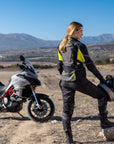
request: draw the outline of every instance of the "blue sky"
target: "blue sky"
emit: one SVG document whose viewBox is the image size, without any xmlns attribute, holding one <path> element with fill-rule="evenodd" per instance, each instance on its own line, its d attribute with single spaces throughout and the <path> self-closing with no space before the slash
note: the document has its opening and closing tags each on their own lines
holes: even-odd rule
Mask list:
<svg viewBox="0 0 114 144">
<path fill-rule="evenodd" d="M 84 36 L 96 36 L 101 34 L 108 33 L 114 34 L 114 0 L 0 0 L 0 33 L 6 34 L 11 33 L 24 33 L 46 40 L 60 40 L 65 36 L 68 25 L 73 21 L 77 21 L 83 24 L 84 28 L 84 33 L 83 31 Z"/>
</svg>

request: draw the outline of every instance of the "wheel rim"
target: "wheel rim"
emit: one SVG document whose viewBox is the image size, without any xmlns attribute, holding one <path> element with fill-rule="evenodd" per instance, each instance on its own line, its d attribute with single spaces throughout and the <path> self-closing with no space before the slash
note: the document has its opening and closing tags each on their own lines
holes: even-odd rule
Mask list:
<svg viewBox="0 0 114 144">
<path fill-rule="evenodd" d="M 31 105 L 31 112 L 32 116 L 36 118 L 37 119 L 41 119 L 45 118 L 49 115 L 51 110 L 50 106 L 48 102 L 44 100 L 41 100 L 42 105 L 42 109 L 40 109 L 36 106 L 36 102 L 33 102 Z"/>
</svg>

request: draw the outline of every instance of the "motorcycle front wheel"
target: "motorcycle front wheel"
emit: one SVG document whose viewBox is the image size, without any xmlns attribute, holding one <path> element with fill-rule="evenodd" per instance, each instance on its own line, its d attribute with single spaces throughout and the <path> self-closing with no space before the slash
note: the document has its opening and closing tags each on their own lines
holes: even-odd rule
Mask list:
<svg viewBox="0 0 114 144">
<path fill-rule="evenodd" d="M 45 122 L 49 120 L 50 120 L 54 113 L 55 109 L 54 105 L 52 101 L 48 96 L 44 94 L 40 94 L 39 97 L 42 104 L 42 108 L 40 110 L 38 107 L 35 100 L 30 100 L 28 103 L 27 108 L 27 112 L 30 118 L 31 119 L 36 122 Z"/>
</svg>

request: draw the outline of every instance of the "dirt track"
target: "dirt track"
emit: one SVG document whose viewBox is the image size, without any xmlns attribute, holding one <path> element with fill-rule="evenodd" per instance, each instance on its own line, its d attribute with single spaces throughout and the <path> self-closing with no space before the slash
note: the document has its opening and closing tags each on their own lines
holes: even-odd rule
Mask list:
<svg viewBox="0 0 114 144">
<path fill-rule="evenodd" d="M 23 114 L 25 118 L 20 117 L 18 114 L 14 113 L 0 113 L 0 144 L 54 144 L 64 144 L 65 142 L 65 135 L 62 126 L 61 118 L 62 112 L 62 99 L 61 92 L 58 85 L 60 76 L 59 75 L 56 69 L 50 69 L 48 70 L 38 70 L 39 78 L 42 82 L 42 86 L 37 89 L 37 93 L 38 92 L 44 93 L 50 95 L 50 98 L 54 101 L 55 107 L 55 113 L 53 117 L 49 122 L 43 123 L 38 123 L 34 122 L 28 118 L 28 116 L 26 112 L 26 103 L 24 104 L 23 109 L 20 114 Z M 76 93 L 75 104 L 75 108 L 72 120 L 72 127 L 73 131 L 74 139 L 77 143 L 78 144 L 113 144 L 114 142 L 109 142 L 105 141 L 103 137 L 100 132 L 101 132 L 101 130 L 99 126 L 99 120 L 97 106 L 97 100 L 93 99 L 86 95 L 85 95 L 78 92 Z M 9 79 L 11 75 L 16 73 L 16 71 L 0 71 L 0 81 L 1 81 L 5 84 L 7 84 Z M 108 104 L 108 108 L 109 114 L 108 116 L 111 121 L 114 121 L 114 102 Z M 99 69 L 104 75 L 109 74 L 110 74 L 114 75 L 114 71 L 113 67 L 103 67 Z M 88 78 L 95 83 L 98 83 L 98 81 L 92 74 L 88 72 Z"/>
</svg>

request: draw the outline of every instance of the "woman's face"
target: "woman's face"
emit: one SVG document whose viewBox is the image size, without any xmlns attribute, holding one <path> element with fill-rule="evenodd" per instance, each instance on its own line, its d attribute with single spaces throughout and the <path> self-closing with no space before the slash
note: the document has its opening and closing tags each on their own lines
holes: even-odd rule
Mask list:
<svg viewBox="0 0 114 144">
<path fill-rule="evenodd" d="M 75 30 L 72 36 L 73 37 L 77 39 L 81 39 L 81 38 L 83 35 L 83 27 L 81 27 L 77 30 Z"/>
</svg>

